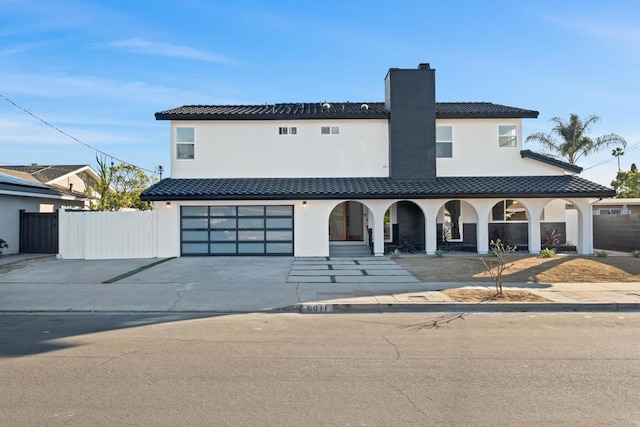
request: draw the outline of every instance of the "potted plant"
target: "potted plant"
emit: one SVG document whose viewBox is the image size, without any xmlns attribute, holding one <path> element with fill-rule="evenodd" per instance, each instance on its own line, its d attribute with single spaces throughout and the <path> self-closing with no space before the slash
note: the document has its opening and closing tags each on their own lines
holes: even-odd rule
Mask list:
<svg viewBox="0 0 640 427">
<path fill-rule="evenodd" d="M 0 257 L 4 256 L 3 255 L 3 250 L 4 248 L 8 248 L 9 246 L 8 244 L 4 239 L 0 238 Z"/>
</svg>

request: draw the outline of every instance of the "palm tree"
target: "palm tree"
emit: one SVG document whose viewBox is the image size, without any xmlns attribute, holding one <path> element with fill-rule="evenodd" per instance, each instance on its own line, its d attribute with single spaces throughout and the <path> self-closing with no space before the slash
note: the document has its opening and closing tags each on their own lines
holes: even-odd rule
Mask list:
<svg viewBox="0 0 640 427">
<path fill-rule="evenodd" d="M 619 173 L 621 171 L 620 164 L 620 156 L 622 156 L 625 154 L 622 148 L 620 147 L 616 147 L 616 148 L 612 150 L 612 156 L 617 157 L 618 169 Z"/>
<path fill-rule="evenodd" d="M 540 132 L 532 134 L 527 137 L 526 142 L 532 141 L 536 141 L 540 143 L 546 148 L 554 152 L 556 156 L 562 158 L 571 164 L 575 164 L 579 158 L 601 150 L 612 145 L 620 145 L 624 148 L 627 145 L 625 139 L 613 133 L 601 136 L 593 139 L 588 136 L 591 126 L 599 120 L 598 116 L 592 115 L 582 121 L 577 114 L 571 114 L 568 122 L 563 121 L 560 117 L 554 117 L 550 120 L 556 124 L 552 129 L 551 134 L 547 134 Z M 558 141 L 554 140 L 552 134 L 559 136 L 562 140 Z"/>
</svg>

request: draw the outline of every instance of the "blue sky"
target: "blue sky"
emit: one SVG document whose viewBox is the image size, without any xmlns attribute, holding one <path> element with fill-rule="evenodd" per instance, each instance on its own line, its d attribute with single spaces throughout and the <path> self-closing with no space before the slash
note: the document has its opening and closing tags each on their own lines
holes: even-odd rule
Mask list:
<svg viewBox="0 0 640 427">
<path fill-rule="evenodd" d="M 154 120 L 155 112 L 187 104 L 257 104 L 282 102 L 383 101 L 384 77 L 389 67 L 411 68 L 428 61 L 436 70 L 437 101 L 487 101 L 541 111 L 538 119 L 524 120 L 524 135 L 551 129 L 550 117 L 568 118 L 570 113 L 601 116 L 601 120 L 593 129 L 592 136 L 613 132 L 627 138 L 628 147 L 620 162 L 625 170 L 633 162 L 640 164 L 640 25 L 640 1 L 585 2 L 581 1 L 382 1 L 248 1 L 164 0 L 150 1 L 0 0 L 0 94 L 78 139 L 113 156 L 150 170 L 161 164 L 169 171 L 169 122 Z M 95 164 L 95 152 L 48 127 L 0 98 L 0 164 Z M 599 154 L 581 159 L 584 177 L 608 186 L 618 167 L 608 148 Z M 524 147 L 539 150 L 535 144 Z"/>
</svg>

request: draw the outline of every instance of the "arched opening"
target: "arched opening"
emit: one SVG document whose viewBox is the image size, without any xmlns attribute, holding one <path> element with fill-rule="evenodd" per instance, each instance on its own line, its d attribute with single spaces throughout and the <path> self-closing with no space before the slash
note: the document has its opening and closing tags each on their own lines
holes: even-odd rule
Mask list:
<svg viewBox="0 0 640 427">
<path fill-rule="evenodd" d="M 405 252 L 424 252 L 426 247 L 425 242 L 425 217 L 421 208 L 413 202 L 409 201 L 399 201 L 392 204 L 387 210 L 384 219 L 385 253 L 398 249 Z"/>
<path fill-rule="evenodd" d="M 353 201 L 348 201 L 338 204 L 331 212 L 329 222 L 329 241 L 363 241 L 365 234 L 364 222 L 365 208 L 362 203 Z"/>
<path fill-rule="evenodd" d="M 555 199 L 546 204 L 541 214 L 540 223 L 541 248 L 548 248 L 553 249 L 557 252 L 576 252 L 581 238 L 578 228 L 579 220 L 581 213 L 575 206 L 568 201 L 563 199 Z"/>
<path fill-rule="evenodd" d="M 461 200 L 450 200 L 442 205 L 438 212 L 436 222 L 438 241 L 437 248 L 446 251 L 454 251 L 477 252 L 477 228 L 478 218 L 474 207 L 470 204 Z"/>
<path fill-rule="evenodd" d="M 334 207 L 329 216 L 328 223 L 329 250 L 330 256 L 342 256 L 371 255 L 372 251 L 371 243 L 372 241 L 369 219 L 373 216 L 367 206 L 357 201 L 346 201 L 338 204 Z"/>
<path fill-rule="evenodd" d="M 525 251 L 529 250 L 529 233 L 528 229 L 529 218 L 527 210 L 524 204 L 518 200 L 506 199 L 495 204 L 491 209 L 488 227 L 489 242 L 499 240 L 507 245 L 516 247 L 518 251 Z"/>
</svg>

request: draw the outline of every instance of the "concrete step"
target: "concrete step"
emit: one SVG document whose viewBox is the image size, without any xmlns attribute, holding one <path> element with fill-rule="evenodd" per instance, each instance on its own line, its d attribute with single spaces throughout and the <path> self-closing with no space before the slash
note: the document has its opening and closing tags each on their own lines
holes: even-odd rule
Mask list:
<svg viewBox="0 0 640 427">
<path fill-rule="evenodd" d="M 330 256 L 367 256 L 371 255 L 370 249 L 367 245 L 359 244 L 355 244 L 351 245 L 347 244 L 341 244 L 339 245 L 330 245 Z"/>
</svg>

